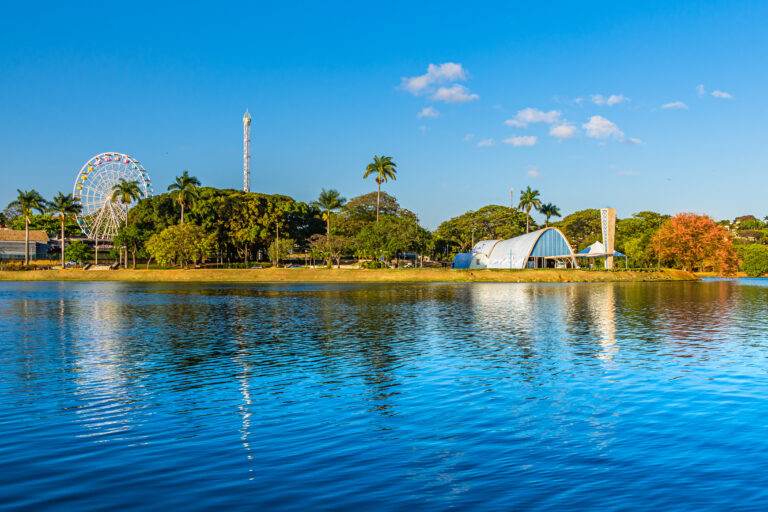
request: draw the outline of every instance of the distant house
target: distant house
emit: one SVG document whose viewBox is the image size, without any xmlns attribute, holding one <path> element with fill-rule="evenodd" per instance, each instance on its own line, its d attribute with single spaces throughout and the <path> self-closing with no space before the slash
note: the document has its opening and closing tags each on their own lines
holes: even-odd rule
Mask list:
<svg viewBox="0 0 768 512">
<path fill-rule="evenodd" d="M 0 260 L 24 260 L 24 252 L 25 230 L 18 230 L 2 229 L 0 232 Z M 29 230 L 29 260 L 46 259 L 49 245 L 49 238 L 47 234 L 44 230 Z"/>
</svg>

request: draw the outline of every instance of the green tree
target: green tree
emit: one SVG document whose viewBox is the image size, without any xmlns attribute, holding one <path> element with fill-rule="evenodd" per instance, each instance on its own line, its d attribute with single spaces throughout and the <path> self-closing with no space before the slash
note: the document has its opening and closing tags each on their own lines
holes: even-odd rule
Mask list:
<svg viewBox="0 0 768 512">
<path fill-rule="evenodd" d="M 171 198 L 178 202 L 181 208 L 181 224 L 184 224 L 184 220 L 185 204 L 190 201 L 194 202 L 199 196 L 198 188 L 200 185 L 200 181 L 195 176 L 189 176 L 189 172 L 186 169 L 181 176 L 176 177 L 176 181 L 167 188 L 171 193 Z"/>
<path fill-rule="evenodd" d="M 295 245 L 295 240 L 288 238 L 281 238 L 281 239 L 273 241 L 268 248 L 268 256 L 270 260 L 274 262 L 275 266 L 278 266 L 281 259 L 286 259 L 294 247 Z"/>
<path fill-rule="evenodd" d="M 399 217 L 412 217 L 416 219 L 416 215 L 406 209 L 401 208 L 395 197 L 384 192 L 378 195 L 376 191 L 356 197 L 349 200 L 341 211 L 336 217 L 336 232 L 348 237 L 355 237 L 366 226 L 376 222 L 377 204 L 379 208 L 379 213 L 381 217 L 389 215 Z"/>
<path fill-rule="evenodd" d="M 739 257 L 742 261 L 741 266 L 741 270 L 748 276 L 753 277 L 757 277 L 768 273 L 768 247 L 760 244 L 751 244 L 749 245 L 741 246 L 737 249 Z"/>
<path fill-rule="evenodd" d="M 617 220 L 616 229 L 616 249 L 627 255 L 633 267 L 654 267 L 658 265 L 658 241 L 656 237 L 662 224 L 669 219 L 669 216 L 650 211 L 642 211 L 634 214 L 629 218 Z M 597 230 L 589 236 L 590 243 L 601 238 L 599 215 L 598 210 L 588 210 L 599 218 L 590 222 L 588 230 Z"/>
<path fill-rule="evenodd" d="M 113 241 L 113 245 L 124 247 L 132 253 L 132 268 L 136 269 L 136 259 L 137 253 L 141 256 L 144 246 L 150 235 L 139 226 L 135 224 L 121 227 Z"/>
<path fill-rule="evenodd" d="M 25 257 L 24 264 L 29 265 L 29 230 L 30 218 L 34 209 L 42 213 L 45 209 L 47 203 L 39 193 L 33 189 L 29 191 L 17 189 L 18 197 L 9 204 L 9 208 L 14 206 L 18 206 L 25 221 Z"/>
<path fill-rule="evenodd" d="M 417 219 L 405 218 L 400 218 L 392 216 L 381 217 L 380 222 L 371 224 L 362 229 L 356 238 L 357 243 L 362 253 L 373 259 L 385 258 L 387 260 L 398 257 L 401 252 L 415 252 L 421 254 L 428 247 L 431 237 L 428 231 L 418 225 Z"/>
<path fill-rule="evenodd" d="M 160 233 L 152 235 L 146 243 L 147 252 L 160 264 L 164 266 L 177 264 L 184 268 L 188 268 L 188 263 L 195 263 L 210 255 L 215 240 L 198 226 L 190 223 L 171 226 Z"/>
<path fill-rule="evenodd" d="M 72 194 L 65 195 L 59 192 L 52 200 L 49 205 L 50 210 L 58 215 L 61 229 L 60 233 L 61 257 L 61 268 L 64 269 L 65 263 L 65 223 L 68 218 L 74 218 L 82 209 L 81 205 L 74 200 Z"/>
<path fill-rule="evenodd" d="M 469 211 L 462 215 L 441 223 L 435 232 L 436 241 L 440 244 L 442 240 L 456 248 L 458 252 L 466 252 L 471 249 L 473 242 L 485 239 L 508 239 L 525 233 L 527 220 L 527 216 L 519 210 L 499 205 L 488 205 L 476 211 Z"/>
<path fill-rule="evenodd" d="M 312 202 L 312 206 L 316 207 L 323 212 L 323 218 L 327 224 L 326 235 L 330 237 L 330 226 L 331 214 L 343 207 L 346 202 L 346 198 L 342 197 L 338 191 L 334 189 L 331 189 L 327 191 L 323 188 L 321 193 L 319 196 L 317 201 Z"/>
<path fill-rule="evenodd" d="M 376 222 L 379 222 L 379 206 L 381 190 L 381 184 L 387 182 L 389 179 L 396 180 L 396 164 L 393 162 L 391 157 L 385 156 L 373 156 L 374 160 L 367 165 L 363 178 L 364 179 L 371 175 L 376 175 L 375 180 L 378 186 L 377 199 Z"/>
<path fill-rule="evenodd" d="M 65 252 L 65 256 L 68 261 L 84 262 L 89 261 L 92 255 L 92 251 L 90 247 L 81 241 L 74 241 L 67 246 Z"/>
<path fill-rule="evenodd" d="M 336 261 L 337 268 L 340 268 L 340 262 L 342 257 L 353 248 L 354 244 L 353 240 L 347 237 L 336 235 L 329 235 L 316 234 L 309 238 L 310 251 L 313 256 L 320 255 L 327 258 L 328 266 L 332 265 L 332 261 Z"/>
<path fill-rule="evenodd" d="M 553 225 L 559 228 L 565 235 L 568 240 L 577 250 L 581 250 L 602 238 L 600 214 L 599 210 L 595 209 L 587 209 L 572 213 Z"/>
<path fill-rule="evenodd" d="M 29 217 L 29 230 L 40 230 L 45 231 L 51 238 L 60 232 L 60 220 L 51 216 L 50 214 L 34 214 Z M 68 217 L 65 221 L 65 235 L 72 236 L 80 232 L 79 226 L 72 217 Z M 21 230 L 25 229 L 26 221 L 23 217 L 19 216 L 11 222 L 11 228 Z"/>
<path fill-rule="evenodd" d="M 545 227 L 548 227 L 548 223 L 552 216 L 558 217 L 562 217 L 560 211 L 558 207 L 551 203 L 545 203 L 547 204 L 542 204 L 539 211 L 546 217 Z"/>
<path fill-rule="evenodd" d="M 134 201 L 140 201 L 142 194 L 138 181 L 128 181 L 123 178 L 122 179 L 112 187 L 112 195 L 111 200 L 114 202 L 120 202 L 123 206 L 125 217 L 125 226 L 128 226 L 128 206 Z M 126 247 L 125 258 L 125 264 L 127 267 L 127 249 Z"/>
<path fill-rule="evenodd" d="M 541 201 L 539 198 L 539 191 L 533 190 L 528 186 L 525 190 L 521 192 L 520 201 L 518 208 L 526 210 L 526 234 L 529 230 L 530 210 L 533 208 L 540 210 L 541 206 Z"/>
</svg>

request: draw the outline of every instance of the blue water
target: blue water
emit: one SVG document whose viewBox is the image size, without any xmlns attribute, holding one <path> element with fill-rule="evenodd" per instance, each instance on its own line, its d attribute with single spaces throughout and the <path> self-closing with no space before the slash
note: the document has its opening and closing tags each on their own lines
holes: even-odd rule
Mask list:
<svg viewBox="0 0 768 512">
<path fill-rule="evenodd" d="M 0 283 L 0 506 L 6 509 L 120 510 L 124 509 L 357 510 L 764 510 L 768 504 L 768 287 L 761 279 L 696 283 L 546 285 L 513 284 L 431 285 L 234 285 L 83 283 Z"/>
</svg>

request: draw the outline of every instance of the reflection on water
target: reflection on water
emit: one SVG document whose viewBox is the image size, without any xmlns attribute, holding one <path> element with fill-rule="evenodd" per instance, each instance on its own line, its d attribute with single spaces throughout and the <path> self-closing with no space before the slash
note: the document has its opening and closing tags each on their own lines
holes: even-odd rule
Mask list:
<svg viewBox="0 0 768 512">
<path fill-rule="evenodd" d="M 477 508 L 482 509 L 573 508 L 632 509 L 640 498 L 647 508 L 704 509 L 762 509 L 768 489 L 765 413 L 768 285 L 759 280 L 694 283 L 551 285 L 521 284 L 423 285 L 233 285 L 82 283 L 0 283 L 0 367 L 5 378 L 0 379 L 0 502 L 14 507 L 43 508 L 63 503 L 77 510 L 116 508 L 284 508 Z"/>
</svg>

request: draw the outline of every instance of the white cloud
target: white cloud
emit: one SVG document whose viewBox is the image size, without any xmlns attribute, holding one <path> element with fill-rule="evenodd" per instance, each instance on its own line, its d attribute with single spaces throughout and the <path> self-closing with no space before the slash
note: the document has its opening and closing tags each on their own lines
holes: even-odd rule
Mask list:
<svg viewBox="0 0 768 512">
<path fill-rule="evenodd" d="M 566 123 L 554 126 L 550 129 L 549 134 L 554 137 L 562 139 L 569 139 L 574 137 L 578 130 L 577 127 Z"/>
<path fill-rule="evenodd" d="M 425 133 L 428 129 L 427 127 L 422 125 L 422 126 L 419 127 L 419 130 L 423 133 Z"/>
<path fill-rule="evenodd" d="M 467 133 L 463 139 L 464 142 L 468 142 L 472 140 L 473 139 L 475 135 L 472 133 Z"/>
<path fill-rule="evenodd" d="M 517 112 L 516 117 L 505 121 L 505 124 L 509 126 L 525 127 L 530 123 L 537 123 L 541 122 L 550 124 L 560 122 L 561 111 L 551 110 L 546 112 L 533 108 L 527 108 Z"/>
<path fill-rule="evenodd" d="M 699 97 L 703 97 L 706 93 L 705 86 L 702 84 L 700 84 L 696 86 L 696 90 Z"/>
<path fill-rule="evenodd" d="M 486 139 L 482 140 L 477 143 L 477 147 L 490 147 L 494 145 L 494 139 L 490 138 L 492 139 Z"/>
<path fill-rule="evenodd" d="M 439 112 L 434 108 L 432 107 L 425 107 L 418 113 L 417 117 L 420 118 L 427 117 L 431 118 L 435 118 L 439 116 Z"/>
<path fill-rule="evenodd" d="M 503 140 L 505 141 L 502 142 L 513 145 L 515 147 L 532 146 L 537 143 L 537 136 L 514 136 Z"/>
<path fill-rule="evenodd" d="M 642 144 L 642 140 L 638 138 L 635 138 L 630 137 L 626 138 L 623 138 L 619 141 L 622 143 L 635 145 L 639 145 Z"/>
<path fill-rule="evenodd" d="M 590 118 L 589 122 L 583 124 L 582 126 L 585 130 L 588 137 L 600 139 L 611 137 L 623 137 L 623 132 L 614 123 L 603 117 L 598 115 L 595 115 Z"/>
<path fill-rule="evenodd" d="M 662 109 L 688 109 L 688 107 L 684 102 L 680 101 L 677 101 L 673 102 L 667 103 L 661 106 Z"/>
<path fill-rule="evenodd" d="M 630 101 L 630 99 L 620 94 L 619 95 L 613 94 L 607 97 L 599 94 L 591 96 L 593 103 L 597 105 L 602 105 L 611 106 L 622 103 Z"/>
<path fill-rule="evenodd" d="M 437 65 L 433 64 L 429 64 L 426 74 L 413 77 L 404 77 L 401 81 L 401 88 L 415 95 L 421 95 L 430 92 L 432 85 L 442 83 L 467 80 L 467 72 L 460 63 L 447 62 Z"/>
<path fill-rule="evenodd" d="M 429 97 L 434 101 L 442 101 L 448 103 L 460 103 L 472 101 L 479 99 L 479 95 L 470 92 L 465 86 L 459 84 L 455 84 L 449 87 L 440 87 Z"/>
<path fill-rule="evenodd" d="M 615 174 L 622 176 L 633 176 L 638 174 L 634 171 L 630 170 L 622 170 L 624 171 L 619 171 Z"/>
<path fill-rule="evenodd" d="M 538 177 L 541 175 L 540 174 L 536 167 L 530 167 L 526 172 L 526 174 L 530 177 Z"/>
<path fill-rule="evenodd" d="M 710 94 L 714 97 L 724 99 L 732 99 L 733 97 L 732 95 L 726 92 L 718 90 L 715 90 Z"/>
</svg>

